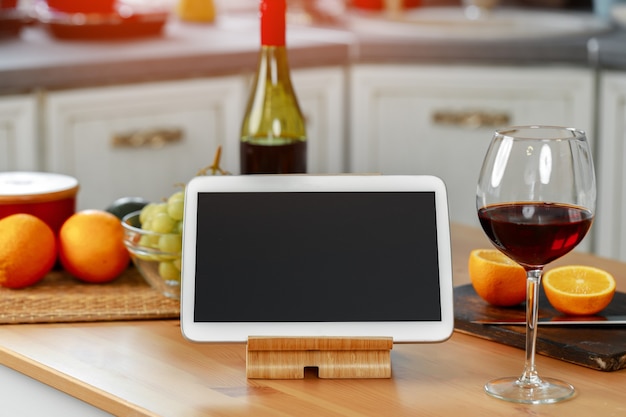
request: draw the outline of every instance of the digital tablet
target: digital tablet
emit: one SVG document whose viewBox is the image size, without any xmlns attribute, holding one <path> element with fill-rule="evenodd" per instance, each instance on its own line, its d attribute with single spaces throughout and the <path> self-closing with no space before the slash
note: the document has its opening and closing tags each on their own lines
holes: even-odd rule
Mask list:
<svg viewBox="0 0 626 417">
<path fill-rule="evenodd" d="M 183 239 L 181 306 L 181 330 L 186 339 L 198 342 L 246 342 L 249 336 L 312 337 L 391 337 L 394 342 L 440 342 L 449 338 L 453 330 L 453 291 L 448 206 L 445 184 L 434 176 L 342 175 L 249 175 L 245 176 L 199 176 L 190 181 L 186 188 Z"/>
</svg>

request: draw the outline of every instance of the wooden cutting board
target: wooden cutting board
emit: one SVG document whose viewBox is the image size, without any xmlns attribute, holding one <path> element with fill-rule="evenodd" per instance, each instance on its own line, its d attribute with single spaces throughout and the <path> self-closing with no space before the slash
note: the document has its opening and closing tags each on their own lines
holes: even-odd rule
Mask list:
<svg viewBox="0 0 626 417">
<path fill-rule="evenodd" d="M 537 338 L 537 353 L 601 371 L 614 371 L 626 368 L 626 326 L 606 326 L 600 327 L 585 326 L 567 327 L 539 326 Z M 525 326 L 502 326 L 475 324 L 470 321 L 484 319 L 507 320 L 525 320 L 525 305 L 508 308 L 491 306 L 477 295 L 472 286 L 468 284 L 454 288 L 455 329 L 458 331 L 519 348 L 525 349 Z M 608 315 L 626 315 L 626 294 L 617 292 L 610 305 L 601 313 Z M 552 308 L 542 290 L 540 295 L 539 318 L 559 316 L 558 312 Z"/>
</svg>

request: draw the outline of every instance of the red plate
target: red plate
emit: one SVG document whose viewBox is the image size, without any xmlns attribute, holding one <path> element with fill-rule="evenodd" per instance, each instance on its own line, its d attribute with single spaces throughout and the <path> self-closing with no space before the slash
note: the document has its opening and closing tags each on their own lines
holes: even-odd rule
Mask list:
<svg viewBox="0 0 626 417">
<path fill-rule="evenodd" d="M 87 39 L 100 40 L 154 36 L 160 34 L 169 16 L 169 11 L 155 7 L 139 7 L 118 0 L 112 12 L 67 12 L 58 10 L 51 7 L 44 1 L 40 1 L 35 8 L 35 15 L 38 21 L 45 26 L 53 36 L 64 39 Z"/>
</svg>

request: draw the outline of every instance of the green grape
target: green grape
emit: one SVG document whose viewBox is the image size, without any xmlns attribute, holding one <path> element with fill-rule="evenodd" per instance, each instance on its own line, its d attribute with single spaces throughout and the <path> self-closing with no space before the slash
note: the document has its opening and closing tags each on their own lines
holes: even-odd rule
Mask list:
<svg viewBox="0 0 626 417">
<path fill-rule="evenodd" d="M 146 206 L 142 210 L 140 214 L 140 221 L 142 228 L 147 230 L 151 230 L 151 228 L 145 226 L 151 224 L 153 219 L 160 213 L 167 213 L 167 203 L 151 203 Z"/>
<path fill-rule="evenodd" d="M 184 198 L 185 194 L 184 189 L 183 191 L 179 191 L 173 194 L 169 197 L 167 202 L 168 206 L 167 209 L 169 214 L 173 219 L 178 220 L 182 220 L 184 212 Z"/>
<path fill-rule="evenodd" d="M 153 215 L 155 208 L 156 210 L 157 203 L 150 203 L 147 205 L 141 210 L 140 215 L 140 223 L 143 225 L 148 222 L 148 221 Z"/>
<path fill-rule="evenodd" d="M 168 262 L 172 261 L 173 257 L 170 255 L 153 254 L 152 256 L 151 254 L 151 259 L 152 261 L 161 262 Z"/>
<path fill-rule="evenodd" d="M 176 192 L 168 201 L 168 212 L 169 216 L 175 220 L 182 220 L 184 212 L 184 197 L 178 198 L 172 198 L 180 194 Z"/>
<path fill-rule="evenodd" d="M 180 235 L 176 234 L 165 234 L 159 237 L 159 249 L 164 252 L 175 253 L 179 253 L 182 249 L 182 240 Z"/>
<path fill-rule="evenodd" d="M 181 259 L 180 257 L 172 261 L 173 266 L 177 268 L 180 272 L 181 268 Z"/>
<path fill-rule="evenodd" d="M 160 262 L 158 268 L 159 274 L 164 280 L 169 281 L 173 280 L 180 281 L 180 271 L 174 266 L 172 262 L 168 261 L 169 262 Z"/>
<path fill-rule="evenodd" d="M 180 221 L 179 221 L 175 229 L 176 233 L 181 234 L 183 233 L 183 226 L 184 224 L 182 220 Z"/>
<path fill-rule="evenodd" d="M 151 230 L 152 226 L 152 218 L 149 218 L 144 221 L 141 222 L 141 228 L 145 230 Z"/>
<path fill-rule="evenodd" d="M 171 233 L 176 225 L 176 221 L 169 216 L 166 212 L 158 212 L 154 217 L 151 222 L 151 227 L 152 228 L 148 229 L 158 233 Z"/>
<path fill-rule="evenodd" d="M 158 248 L 159 244 L 159 238 L 158 236 L 150 235 L 142 235 L 140 238 L 138 245 L 141 246 L 153 248 Z"/>
<path fill-rule="evenodd" d="M 150 215 L 152 218 L 157 216 L 158 214 L 163 213 L 167 213 L 167 203 L 163 202 L 159 203 L 155 203 L 154 207 L 151 210 Z"/>
<path fill-rule="evenodd" d="M 168 199 L 168 203 L 169 203 L 175 200 L 180 200 L 184 201 L 184 196 L 185 194 L 184 189 L 183 191 L 179 191 L 171 195 Z"/>
</svg>

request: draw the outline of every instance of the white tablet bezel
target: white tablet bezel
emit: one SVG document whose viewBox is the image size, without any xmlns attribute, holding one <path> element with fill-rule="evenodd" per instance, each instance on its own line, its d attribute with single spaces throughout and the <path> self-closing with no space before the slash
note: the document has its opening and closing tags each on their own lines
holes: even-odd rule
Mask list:
<svg viewBox="0 0 626 417">
<path fill-rule="evenodd" d="M 186 187 L 183 241 L 181 298 L 181 331 L 185 338 L 197 342 L 244 342 L 251 336 L 316 337 L 392 337 L 394 342 L 428 343 L 444 341 L 450 337 L 454 328 L 452 267 L 447 192 L 442 180 L 433 176 L 331 175 L 256 175 L 252 176 L 203 176 L 192 179 Z M 252 323 L 194 322 L 194 315 L 197 217 L 198 193 L 206 192 L 325 192 L 343 192 L 426 191 L 435 193 L 437 239 L 438 243 L 441 320 L 434 322 L 415 321 L 399 322 L 276 322 Z"/>
</svg>

